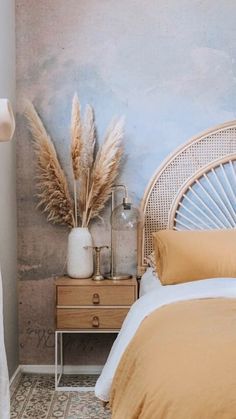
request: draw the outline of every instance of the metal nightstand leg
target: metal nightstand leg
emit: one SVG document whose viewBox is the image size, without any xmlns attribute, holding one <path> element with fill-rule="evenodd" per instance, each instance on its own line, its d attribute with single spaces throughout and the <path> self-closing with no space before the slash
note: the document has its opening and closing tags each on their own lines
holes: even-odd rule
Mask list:
<svg viewBox="0 0 236 419">
<path fill-rule="evenodd" d="M 63 361 L 63 333 L 61 332 L 56 331 L 55 334 L 55 390 L 57 391 L 62 389 L 59 386 L 60 381 L 63 373 L 64 368 Z M 60 355 L 59 366 L 58 364 L 58 345 L 60 349 Z M 58 371 L 58 367 L 60 367 L 59 374 Z M 58 343 L 58 338 L 59 340 L 59 346 Z"/>
<path fill-rule="evenodd" d="M 60 333 L 60 355 L 61 371 L 61 376 L 64 372 L 64 359 L 63 344 L 63 333 Z"/>
</svg>

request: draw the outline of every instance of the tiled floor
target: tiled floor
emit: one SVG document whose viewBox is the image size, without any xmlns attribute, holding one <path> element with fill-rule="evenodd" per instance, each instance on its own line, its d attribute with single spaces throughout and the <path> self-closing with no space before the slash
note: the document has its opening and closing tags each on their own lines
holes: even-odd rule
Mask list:
<svg viewBox="0 0 236 419">
<path fill-rule="evenodd" d="M 12 389 L 11 402 L 11 419 L 15 418 L 20 419 L 49 419 L 53 418 L 70 419 L 86 419 L 93 418 L 110 419 L 111 417 L 109 409 L 105 409 L 100 401 L 97 399 L 92 391 L 84 392 L 75 391 L 71 392 L 54 391 L 54 375 L 28 374 L 21 374 L 17 379 Z M 65 378 L 64 385 L 87 386 L 93 386 L 96 380 L 97 376 L 72 376 Z"/>
</svg>

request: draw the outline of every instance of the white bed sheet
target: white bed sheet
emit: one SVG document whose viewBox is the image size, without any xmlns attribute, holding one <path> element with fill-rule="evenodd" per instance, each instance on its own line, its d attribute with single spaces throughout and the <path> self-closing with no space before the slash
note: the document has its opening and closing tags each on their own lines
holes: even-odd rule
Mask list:
<svg viewBox="0 0 236 419">
<path fill-rule="evenodd" d="M 95 387 L 95 393 L 97 397 L 104 401 L 108 401 L 113 378 L 117 367 L 124 351 L 135 334 L 142 320 L 156 309 L 174 302 L 196 299 L 224 297 L 225 298 L 236 298 L 236 278 L 217 278 L 215 279 L 208 279 L 182 284 L 158 287 L 158 288 L 146 294 L 136 301 L 131 308 L 124 322 L 120 332 L 113 345 L 106 363 Z"/>
<path fill-rule="evenodd" d="M 149 267 L 148 267 L 146 271 L 143 275 L 140 281 L 139 296 L 140 297 L 141 297 L 149 292 L 150 292 L 163 286 L 153 270 L 153 268 Z"/>
</svg>

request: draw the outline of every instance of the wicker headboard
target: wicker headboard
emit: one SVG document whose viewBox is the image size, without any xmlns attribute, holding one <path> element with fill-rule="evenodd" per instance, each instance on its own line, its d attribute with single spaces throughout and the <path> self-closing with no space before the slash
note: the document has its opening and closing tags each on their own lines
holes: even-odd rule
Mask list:
<svg viewBox="0 0 236 419">
<path fill-rule="evenodd" d="M 192 184 L 201 178 L 204 180 L 205 174 L 215 170 L 213 174 L 217 179 L 218 167 L 222 172 L 222 177 L 230 178 L 227 174 L 227 168 L 221 166 L 227 164 L 232 172 L 232 176 L 235 169 L 234 164 L 236 157 L 236 121 L 231 121 L 209 130 L 193 138 L 174 152 L 161 166 L 156 172 L 147 187 L 141 205 L 141 210 L 144 217 L 143 225 L 139 232 L 138 261 L 138 270 L 139 274 L 143 273 L 147 267 L 145 259 L 153 250 L 152 233 L 158 230 L 169 228 L 173 228 L 176 221 L 176 213 L 180 207 L 182 198 L 190 187 L 190 193 L 192 188 Z M 235 214 L 235 207 L 232 208 L 232 202 L 231 195 L 234 194 L 234 186 L 236 187 L 236 182 L 231 188 L 229 179 L 225 179 L 229 189 L 227 193 L 229 203 L 226 204 L 228 212 L 232 213 L 232 219 L 236 220 Z M 210 180 L 210 189 L 216 188 L 213 181 Z M 219 189 L 226 189 L 224 181 Z M 228 226 L 226 222 L 221 228 Z M 191 223 L 189 228 L 194 228 Z M 209 225 L 209 228 L 214 228 L 214 226 Z M 234 227 L 231 222 L 229 226 Z M 201 227 L 204 228 L 204 221 Z"/>
</svg>

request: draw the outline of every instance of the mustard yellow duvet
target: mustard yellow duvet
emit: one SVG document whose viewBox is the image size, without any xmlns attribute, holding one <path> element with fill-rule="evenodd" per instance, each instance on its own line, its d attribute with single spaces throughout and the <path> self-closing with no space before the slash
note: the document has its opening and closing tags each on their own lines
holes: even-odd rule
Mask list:
<svg viewBox="0 0 236 419">
<path fill-rule="evenodd" d="M 115 374 L 110 392 L 110 403 L 113 419 L 236 419 L 236 298 L 207 298 L 175 302 L 157 309 L 144 319 L 135 334 L 122 356 Z"/>
</svg>

